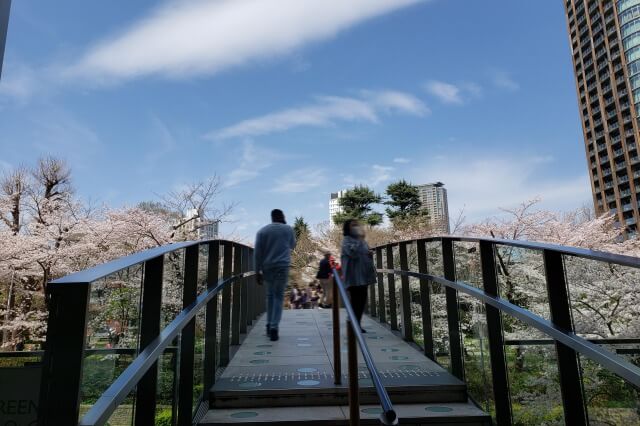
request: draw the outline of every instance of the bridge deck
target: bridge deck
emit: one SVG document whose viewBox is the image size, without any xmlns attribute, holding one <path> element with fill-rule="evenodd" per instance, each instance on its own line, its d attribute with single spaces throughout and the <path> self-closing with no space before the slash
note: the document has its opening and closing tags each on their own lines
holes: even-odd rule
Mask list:
<svg viewBox="0 0 640 426">
<path fill-rule="evenodd" d="M 283 313 L 279 341 L 271 342 L 265 334 L 266 323 L 264 316 L 257 321 L 214 386 L 211 391 L 211 409 L 202 424 L 218 424 L 252 421 L 259 419 L 241 419 L 246 414 L 273 419 L 281 415 L 298 416 L 304 413 L 304 418 L 344 419 L 349 410 L 345 407 L 348 381 L 347 368 L 345 313 L 341 311 L 342 367 L 342 385 L 335 385 L 333 378 L 333 344 L 331 310 L 288 310 Z M 433 406 L 433 416 L 483 416 L 483 412 L 467 402 L 466 385 L 373 319 L 365 316 L 362 326 L 367 330 L 366 339 L 384 383 L 395 403 L 409 404 L 420 403 L 418 407 L 406 405 L 406 409 L 419 410 L 423 416 L 430 414 L 428 407 Z M 362 404 L 373 404 L 363 408 L 363 417 L 378 417 L 377 399 L 362 357 L 359 352 L 359 372 Z M 289 407 L 286 411 L 274 407 Z"/>
</svg>

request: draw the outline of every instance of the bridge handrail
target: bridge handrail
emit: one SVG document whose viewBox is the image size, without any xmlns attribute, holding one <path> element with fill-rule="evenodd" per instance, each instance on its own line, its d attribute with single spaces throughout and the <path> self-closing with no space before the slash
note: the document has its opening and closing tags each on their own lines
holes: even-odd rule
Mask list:
<svg viewBox="0 0 640 426">
<path fill-rule="evenodd" d="M 334 267 L 333 272 L 333 276 L 342 299 L 343 304 L 348 316 L 348 327 L 354 333 L 373 383 L 383 411 L 381 418 L 382 424 L 389 425 L 397 424 L 397 416 L 389 396 L 383 384 L 368 346 L 365 341 L 354 311 L 339 273 Z M 357 385 L 357 372 L 349 371 L 350 375 L 355 374 L 355 382 Z M 356 356 L 354 353 L 348 356 Z M 340 350 L 339 348 L 333 350 Z"/>
<path fill-rule="evenodd" d="M 210 243 L 233 243 L 232 241 L 217 239 L 212 239 L 208 240 L 202 240 L 173 243 L 148 249 L 115 259 L 111 261 L 77 272 L 65 276 L 48 282 L 55 285 L 67 284 L 90 283 L 109 276 L 132 266 L 138 265 L 162 255 L 190 247 L 202 245 Z"/>
<path fill-rule="evenodd" d="M 438 236 L 422 238 L 402 240 L 386 244 L 382 244 L 371 248 L 373 250 L 389 246 L 397 246 L 401 244 L 412 243 L 417 241 L 432 242 L 446 240 L 454 242 L 469 242 L 476 243 L 485 242 L 493 244 L 540 251 L 549 250 L 565 255 L 586 259 L 618 264 L 622 266 L 626 266 L 640 268 L 640 258 L 631 256 L 605 252 L 576 247 L 564 246 L 555 244 L 536 242 L 521 240 L 514 240 L 494 238 L 477 237 L 459 236 L 454 235 L 450 236 Z"/>
<path fill-rule="evenodd" d="M 489 348 L 493 400 L 495 404 L 495 419 L 498 424 L 512 425 L 515 414 L 515 403 L 511 394 L 506 347 L 514 342 L 505 342 L 503 317 L 512 318 L 547 335 L 555 346 L 557 368 L 564 416 L 567 424 L 587 424 L 590 405 L 585 396 L 583 374 L 580 357 L 593 362 L 631 388 L 640 388 L 640 368 L 632 362 L 626 361 L 622 355 L 636 354 L 638 349 L 619 349 L 614 353 L 599 345 L 630 343 L 636 344 L 639 339 L 589 339 L 577 334 L 574 318 L 575 306 L 572 302 L 571 291 L 574 278 L 570 275 L 571 259 L 580 258 L 608 265 L 618 265 L 640 270 L 640 258 L 551 244 L 481 237 L 437 236 L 392 242 L 375 247 L 378 284 L 370 296 L 371 314 L 395 330 L 401 330 L 404 339 L 410 341 L 414 339 L 412 308 L 414 302 L 409 277 L 419 279 L 419 306 L 425 355 L 436 361 L 436 355 L 444 355 L 436 345 L 432 312 L 432 285 L 445 304 L 448 335 L 441 343 L 448 346 L 449 368 L 452 374 L 465 381 L 466 338 L 470 332 L 461 326 L 471 321 L 463 314 L 467 301 L 460 305 L 458 291 L 484 304 L 484 327 Z M 512 247 L 539 253 L 543 269 L 535 269 L 543 274 L 544 285 L 536 289 L 546 300 L 541 309 L 548 313 L 549 319 L 503 297 L 499 274 L 510 275 L 500 251 Z M 464 252 L 473 253 L 479 269 L 461 269 L 456 259 L 462 247 Z M 457 277 L 458 272 L 480 274 L 477 281 L 472 285 Z M 435 258 L 439 269 L 436 275 L 428 269 Z M 409 262 L 409 247 L 412 247 L 412 262 L 417 261 L 417 269 Z M 400 276 L 401 287 L 396 297 L 396 276 Z M 489 395 L 481 393 L 472 397 L 490 399 Z M 388 302 L 385 287 L 385 274 L 388 287 Z M 456 249 L 456 243 L 464 244 Z M 398 316 L 397 303 L 401 309 Z"/>
<path fill-rule="evenodd" d="M 228 278 L 219 280 L 216 286 L 208 289 L 198 296 L 194 302 L 180 312 L 174 320 L 168 324 L 154 340 L 148 345 L 144 349 L 99 398 L 82 418 L 78 424 L 82 426 L 91 426 L 105 424 L 121 402 L 127 397 L 147 371 L 156 363 L 165 350 L 179 333 L 183 330 L 202 308 L 225 287 L 237 280 L 253 276 L 256 272 L 241 273 Z"/>
<path fill-rule="evenodd" d="M 381 273 L 388 273 L 426 279 L 453 289 L 463 292 L 472 297 L 511 315 L 551 337 L 555 341 L 560 342 L 600 364 L 635 386 L 640 387 L 640 368 L 618 356 L 583 338 L 571 332 L 566 331 L 541 317 L 502 298 L 493 296 L 481 290 L 461 281 L 450 281 L 434 275 L 394 269 L 384 269 L 377 269 Z"/>
</svg>

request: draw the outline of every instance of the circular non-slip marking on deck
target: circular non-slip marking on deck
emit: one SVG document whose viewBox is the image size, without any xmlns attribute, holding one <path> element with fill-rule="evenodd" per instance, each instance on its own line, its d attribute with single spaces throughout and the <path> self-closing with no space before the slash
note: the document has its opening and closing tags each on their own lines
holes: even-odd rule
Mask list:
<svg viewBox="0 0 640 426">
<path fill-rule="evenodd" d="M 380 350 L 383 352 L 397 352 L 400 350 L 396 348 L 381 348 Z"/>
<path fill-rule="evenodd" d="M 257 345 L 256 348 L 270 348 L 274 346 L 270 344 L 260 344 L 262 345 Z"/>
<path fill-rule="evenodd" d="M 298 342 L 297 347 L 310 347 L 313 346 L 309 343 L 299 343 Z"/>
<path fill-rule="evenodd" d="M 314 380 L 302 380 L 297 382 L 297 384 L 301 386 L 315 386 L 320 384 L 320 381 Z"/>
<path fill-rule="evenodd" d="M 309 367 L 305 367 L 301 368 L 298 368 L 297 371 L 301 373 L 314 373 L 318 371 L 318 369 Z"/>
<path fill-rule="evenodd" d="M 368 339 L 376 340 L 380 340 L 385 338 L 381 336 L 380 336 L 367 336 Z"/>
<path fill-rule="evenodd" d="M 382 412 L 384 411 L 380 408 L 366 408 L 361 410 L 362 413 L 376 415 L 384 413 Z"/>
<path fill-rule="evenodd" d="M 248 361 L 252 364 L 265 364 L 269 363 L 269 360 L 263 359 L 256 359 Z"/>
<path fill-rule="evenodd" d="M 453 411 L 453 409 L 449 407 L 439 406 L 434 406 L 430 407 L 425 407 L 425 411 L 436 412 L 440 413 L 449 412 Z"/>
<path fill-rule="evenodd" d="M 259 382 L 244 382 L 239 384 L 239 387 L 244 388 L 256 388 L 261 386 L 263 384 Z"/>
<path fill-rule="evenodd" d="M 403 356 L 397 355 L 395 356 L 391 356 L 390 359 L 393 360 L 406 360 L 410 358 L 407 356 Z"/>
<path fill-rule="evenodd" d="M 259 414 L 256 412 L 251 412 L 248 411 L 244 412 L 237 412 L 233 413 L 228 417 L 239 419 L 250 418 L 257 417 Z"/>
<path fill-rule="evenodd" d="M 311 339 L 307 337 L 299 337 L 295 340 L 300 341 L 308 341 Z"/>
<path fill-rule="evenodd" d="M 267 351 L 257 351 L 259 352 L 254 352 L 254 355 L 269 355 L 273 352 Z"/>
</svg>

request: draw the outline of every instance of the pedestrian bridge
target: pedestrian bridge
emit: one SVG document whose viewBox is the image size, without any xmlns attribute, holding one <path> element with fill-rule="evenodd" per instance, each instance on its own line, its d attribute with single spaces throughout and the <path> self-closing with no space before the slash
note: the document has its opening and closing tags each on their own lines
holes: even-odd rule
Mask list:
<svg viewBox="0 0 640 426">
<path fill-rule="evenodd" d="M 48 283 L 50 310 L 38 412 L 40 425 L 170 425 L 283 424 L 300 425 L 381 424 L 436 425 L 535 424 L 639 424 L 640 339 L 627 337 L 600 339 L 584 331 L 577 300 L 586 297 L 585 282 L 621 268 L 633 275 L 640 266 L 640 259 L 580 249 L 524 242 L 476 238 L 441 237 L 393 243 L 375 248 L 379 280 L 370 290 L 363 332 L 350 326 L 353 313 L 341 280 L 336 280 L 334 309 L 285 311 L 278 341 L 272 342 L 265 335 L 263 287 L 257 284 L 252 269 L 252 247 L 220 240 L 177 243 L 141 252 Z M 601 392 L 611 393 L 611 404 L 599 404 Z"/>
</svg>

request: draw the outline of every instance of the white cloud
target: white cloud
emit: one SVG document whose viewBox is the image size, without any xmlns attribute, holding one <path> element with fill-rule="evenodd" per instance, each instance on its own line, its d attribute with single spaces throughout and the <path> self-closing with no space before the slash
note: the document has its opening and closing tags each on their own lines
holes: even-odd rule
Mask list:
<svg viewBox="0 0 640 426">
<path fill-rule="evenodd" d="M 442 103 L 454 105 L 461 105 L 467 102 L 471 98 L 476 98 L 482 96 L 482 87 L 476 83 L 470 82 L 465 82 L 457 84 L 434 80 L 429 80 L 424 86 L 425 90 L 430 94 L 439 99 Z"/>
<path fill-rule="evenodd" d="M 456 85 L 439 81 L 432 80 L 427 83 L 425 87 L 428 92 L 439 99 L 441 102 L 449 104 L 462 104 L 463 101 L 461 93 L 461 89 Z"/>
<path fill-rule="evenodd" d="M 227 187 L 235 186 L 244 182 L 252 180 L 261 175 L 263 171 L 272 166 L 278 156 L 275 152 L 256 147 L 254 143 L 250 141 L 243 142 L 241 158 L 239 165 L 232 170 L 228 175 L 224 177 L 224 185 Z"/>
<path fill-rule="evenodd" d="M 284 131 L 292 128 L 304 126 L 323 127 L 334 125 L 339 121 L 352 122 L 363 122 L 378 123 L 380 112 L 393 113 L 401 113 L 422 116 L 428 113 L 428 109 L 418 98 L 406 93 L 394 91 L 362 91 L 363 98 L 330 96 L 319 96 L 315 98 L 315 103 L 281 110 L 257 117 L 245 120 L 222 129 L 211 132 L 204 137 L 219 140 L 234 138 L 255 136 Z"/>
<path fill-rule="evenodd" d="M 324 169 L 318 168 L 305 168 L 293 171 L 283 176 L 277 180 L 273 191 L 281 193 L 303 193 L 322 186 L 326 184 L 327 180 Z"/>
<path fill-rule="evenodd" d="M 42 85 L 33 68 L 23 63 L 15 61 L 9 61 L 3 69 L 2 79 L 0 81 L 0 101 L 4 98 L 14 100 L 19 104 L 23 104 L 30 100 L 34 95 L 42 89 Z"/>
<path fill-rule="evenodd" d="M 366 174 L 366 175 L 358 178 L 351 174 L 343 176 L 344 182 L 349 186 L 354 186 L 363 184 L 372 187 L 376 187 L 392 179 L 393 175 L 394 167 L 375 164 L 370 167 Z"/>
<path fill-rule="evenodd" d="M 591 200 L 589 181 L 586 175 L 581 175 L 561 178 L 556 176 L 549 176 L 546 170 L 550 165 L 550 157 L 531 158 L 506 155 L 497 155 L 489 157 L 469 153 L 463 158 L 459 156 L 424 161 L 423 167 L 412 170 L 407 177 L 413 182 L 421 183 L 435 181 L 443 182 L 448 191 L 450 215 L 455 216 L 460 209 L 464 208 L 467 218 L 471 221 L 480 220 L 492 215 L 499 214 L 501 207 L 512 207 L 523 201 L 539 197 L 542 199 L 542 206 L 549 209 L 564 210 L 578 208 Z"/>
<path fill-rule="evenodd" d="M 516 91 L 520 89 L 520 85 L 511 77 L 509 73 L 501 70 L 493 70 L 491 73 L 492 80 L 494 85 L 499 88 L 511 91 Z"/>
<path fill-rule="evenodd" d="M 407 164 L 411 162 L 411 160 L 407 158 L 401 157 L 396 157 L 398 158 L 394 158 L 393 161 L 394 163 L 403 164 Z"/>
<path fill-rule="evenodd" d="M 78 75 L 101 81 L 122 80 L 148 75 L 176 76 L 214 74 L 226 69 L 253 61 L 290 53 L 306 44 L 330 38 L 347 29 L 364 21 L 426 0 L 271 0 L 169 0 L 124 31 L 94 45 L 68 70 L 71 75 Z"/>
</svg>

